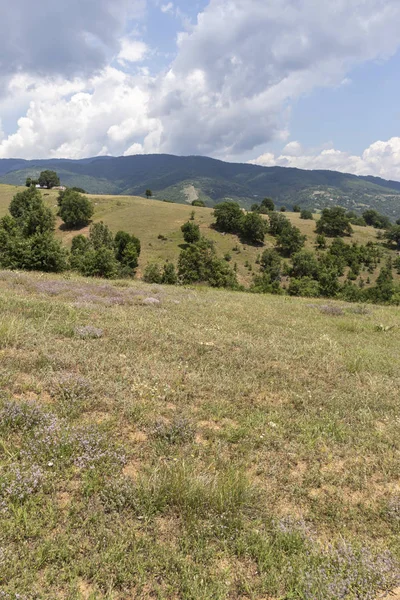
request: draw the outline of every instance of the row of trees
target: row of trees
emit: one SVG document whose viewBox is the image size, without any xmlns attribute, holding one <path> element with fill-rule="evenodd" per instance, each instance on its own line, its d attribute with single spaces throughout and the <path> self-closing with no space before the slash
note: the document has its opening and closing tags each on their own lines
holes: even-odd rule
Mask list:
<svg viewBox="0 0 400 600">
<path fill-rule="evenodd" d="M 140 241 L 134 236 L 122 231 L 118 232 L 115 237 L 104 223 L 95 223 L 90 227 L 89 239 L 80 234 L 73 238 L 71 252 L 64 248 L 54 235 L 55 225 L 55 217 L 51 210 L 44 204 L 42 196 L 36 188 L 31 186 L 26 190 L 15 195 L 9 206 L 9 214 L 0 219 L 0 268 L 36 270 L 47 272 L 61 272 L 70 268 L 88 276 L 112 277 L 121 276 L 133 276 L 137 267 L 140 253 Z M 78 192 L 68 193 L 60 198 L 60 212 L 77 200 Z"/>
</svg>

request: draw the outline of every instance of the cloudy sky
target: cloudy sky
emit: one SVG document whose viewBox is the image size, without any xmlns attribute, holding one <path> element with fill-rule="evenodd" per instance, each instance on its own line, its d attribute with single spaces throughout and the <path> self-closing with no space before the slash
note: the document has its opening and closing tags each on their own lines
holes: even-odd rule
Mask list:
<svg viewBox="0 0 400 600">
<path fill-rule="evenodd" d="M 78 158 L 101 155 L 125 155 L 145 153 L 201 154 L 232 161 L 306 168 L 323 168 L 400 179 L 400 0 L 157 0 L 12 0 L 0 0 L 0 20 L 3 32 L 0 41 L 0 158 L 14 157 L 33 158 L 61 157 Z"/>
</svg>

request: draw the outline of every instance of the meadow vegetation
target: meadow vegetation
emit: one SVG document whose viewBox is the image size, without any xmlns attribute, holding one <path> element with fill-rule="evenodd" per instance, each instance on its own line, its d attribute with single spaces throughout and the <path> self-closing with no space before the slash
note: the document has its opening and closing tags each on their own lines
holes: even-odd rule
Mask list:
<svg viewBox="0 0 400 600">
<path fill-rule="evenodd" d="M 400 586 L 399 387 L 400 308 L 260 295 L 198 287 L 162 286 L 124 279 L 108 282 L 74 276 L 4 271 L 0 273 L 0 590 L 0 598 L 32 600 L 117 600 L 158 598 L 164 600 L 280 600 L 375 600 Z M 262 259 L 262 268 L 279 269 L 281 257 L 271 252 Z"/>
</svg>

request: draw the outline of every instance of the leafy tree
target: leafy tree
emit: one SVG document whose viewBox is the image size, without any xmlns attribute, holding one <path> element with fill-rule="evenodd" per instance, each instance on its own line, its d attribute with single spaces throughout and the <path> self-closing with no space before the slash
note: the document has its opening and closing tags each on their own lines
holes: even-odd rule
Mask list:
<svg viewBox="0 0 400 600">
<path fill-rule="evenodd" d="M 400 225 L 395 225 L 386 231 L 385 236 L 388 241 L 392 244 L 396 244 L 397 249 L 400 250 Z"/>
<path fill-rule="evenodd" d="M 347 217 L 348 217 L 351 224 L 364 227 L 366 226 L 366 223 L 363 217 L 358 215 L 353 211 L 348 211 L 347 213 Z"/>
<path fill-rule="evenodd" d="M 43 233 L 54 230 L 55 222 L 55 218 L 50 209 L 45 206 L 40 191 L 33 187 L 29 187 L 24 191 L 16 194 L 11 201 L 9 208 L 11 215 L 15 218 L 18 225 L 22 230 L 24 236 L 29 236 L 38 233 Z"/>
<path fill-rule="evenodd" d="M 295 253 L 299 251 L 304 245 L 307 236 L 302 235 L 299 229 L 291 225 L 285 227 L 279 235 L 277 235 L 277 246 L 280 252 L 285 256 L 290 256 Z"/>
<path fill-rule="evenodd" d="M 147 189 L 145 193 L 145 194 L 147 198 L 148 199 L 152 197 L 153 195 L 152 190 L 148 189 Z"/>
<path fill-rule="evenodd" d="M 102 222 L 95 223 L 91 226 L 89 234 L 89 239 L 94 249 L 97 250 L 103 247 L 110 249 L 114 249 L 114 240 L 113 235 L 108 226 Z"/>
<path fill-rule="evenodd" d="M 288 294 L 292 296 L 309 297 L 318 297 L 320 294 L 320 287 L 318 281 L 309 276 L 298 278 L 291 278 L 288 289 Z"/>
<path fill-rule="evenodd" d="M 180 280 L 184 283 L 192 283 L 199 282 L 208 283 L 214 287 L 220 287 L 237 288 L 237 283 L 236 274 L 225 261 L 218 258 L 215 251 L 214 244 L 205 238 L 201 238 L 196 244 L 191 244 L 188 248 L 181 251 L 178 261 L 178 273 Z"/>
<path fill-rule="evenodd" d="M 94 212 L 93 206 L 90 200 L 77 191 L 72 190 L 68 190 L 66 194 L 63 196 L 60 208 L 58 213 L 68 229 L 86 226 L 89 222 Z"/>
<path fill-rule="evenodd" d="M 198 199 L 193 201 L 191 203 L 193 207 L 205 207 L 205 205 L 204 201 Z"/>
<path fill-rule="evenodd" d="M 327 245 L 327 240 L 325 235 L 323 234 L 318 234 L 316 237 L 316 248 L 321 250 L 326 249 Z"/>
<path fill-rule="evenodd" d="M 260 268 L 263 273 L 268 274 L 271 282 L 280 281 L 281 275 L 282 260 L 279 254 L 276 250 L 271 248 L 264 251 L 260 259 Z"/>
<path fill-rule="evenodd" d="M 56 172 L 50 170 L 46 170 L 41 172 L 39 176 L 38 181 L 41 187 L 46 187 L 50 189 L 56 186 L 60 186 L 60 180 Z"/>
<path fill-rule="evenodd" d="M 298 213 L 302 212 L 301 211 L 301 207 L 297 204 L 296 203 L 293 207 L 293 212 Z"/>
<path fill-rule="evenodd" d="M 391 226 L 391 222 L 389 218 L 379 213 L 373 209 L 369 209 L 363 212 L 362 216 L 366 224 L 375 228 L 380 229 L 387 229 Z"/>
<path fill-rule="evenodd" d="M 272 199 L 268 197 L 267 197 L 262 200 L 261 205 L 262 208 L 267 210 L 268 211 L 274 211 L 275 209 L 275 205 Z"/>
<path fill-rule="evenodd" d="M 292 264 L 291 275 L 296 278 L 300 278 L 307 277 L 314 279 L 318 277 L 319 266 L 314 252 L 307 250 L 303 249 L 296 253 L 292 257 Z"/>
<path fill-rule="evenodd" d="M 215 206 L 214 212 L 214 216 L 216 220 L 215 225 L 218 230 L 224 232 L 237 234 L 240 233 L 244 215 L 240 207 L 236 202 L 231 201 L 227 201 Z"/>
<path fill-rule="evenodd" d="M 174 264 L 170 262 L 166 262 L 164 265 L 162 275 L 161 283 L 169 285 L 176 285 L 178 281 L 177 273 L 176 272 L 175 266 Z"/>
<path fill-rule="evenodd" d="M 313 220 L 313 214 L 311 210 L 306 209 L 302 209 L 300 214 L 300 218 L 304 220 Z"/>
<path fill-rule="evenodd" d="M 127 247 L 131 242 L 135 246 L 137 257 L 139 257 L 141 252 L 141 245 L 140 240 L 136 237 L 124 231 L 118 231 L 114 239 L 114 245 L 116 253 L 116 257 L 118 261 L 123 262 L 124 260 L 124 254 Z"/>
<path fill-rule="evenodd" d="M 160 265 L 157 263 L 151 263 L 146 266 L 143 275 L 143 280 L 148 283 L 161 284 L 162 282 L 162 276 L 163 276 Z"/>
<path fill-rule="evenodd" d="M 32 178 L 30 177 L 29 176 L 26 180 L 26 185 L 25 183 L 26 187 L 28 187 L 29 188 L 32 184 Z"/>
<path fill-rule="evenodd" d="M 321 217 L 316 226 L 316 232 L 331 237 L 342 237 L 346 235 L 351 235 L 353 231 L 348 217 L 344 208 L 340 207 L 335 207 L 331 208 L 327 208 L 323 209 Z"/>
<path fill-rule="evenodd" d="M 267 222 L 258 214 L 253 212 L 245 215 L 241 223 L 241 235 L 243 239 L 247 242 L 251 244 L 263 244 L 268 227 Z"/>
<path fill-rule="evenodd" d="M 185 242 L 190 244 L 198 242 L 200 239 L 200 230 L 199 225 L 193 222 L 189 221 L 180 227 L 183 233 Z"/>
<path fill-rule="evenodd" d="M 273 212 L 268 215 L 269 221 L 269 231 L 271 235 L 276 236 L 282 233 L 285 228 L 291 226 L 291 224 L 287 217 L 280 213 Z"/>
<path fill-rule="evenodd" d="M 37 233 L 29 238 L 29 251 L 27 255 L 24 267 L 29 270 L 35 270 L 47 272 L 61 272 L 67 269 L 68 265 L 68 254 L 65 248 L 62 247 L 60 241 L 56 240 L 52 232 L 48 231 L 42 233 Z"/>
<path fill-rule="evenodd" d="M 86 190 L 80 187 L 74 186 L 70 188 L 73 191 L 79 192 L 79 193 L 83 194 L 87 194 Z"/>
<path fill-rule="evenodd" d="M 281 206 L 280 208 L 280 212 L 286 212 L 286 207 L 285 206 Z"/>
<path fill-rule="evenodd" d="M 81 265 L 81 271 L 84 275 L 104 278 L 108 279 L 112 279 L 118 276 L 120 266 L 115 257 L 114 251 L 106 246 L 102 246 L 97 249 L 91 247 L 84 255 Z"/>
<path fill-rule="evenodd" d="M 125 276 L 133 276 L 138 266 L 138 254 L 136 244 L 132 242 L 129 242 L 124 249 L 122 255 L 121 260 L 119 261 L 121 265 L 120 270 L 120 275 Z"/>
</svg>

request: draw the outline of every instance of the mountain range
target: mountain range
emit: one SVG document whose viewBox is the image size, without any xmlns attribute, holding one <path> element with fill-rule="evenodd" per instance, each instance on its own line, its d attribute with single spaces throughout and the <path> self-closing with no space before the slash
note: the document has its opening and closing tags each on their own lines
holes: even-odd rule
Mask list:
<svg viewBox="0 0 400 600">
<path fill-rule="evenodd" d="M 71 187 L 78 186 L 93 194 L 134 195 L 144 195 L 147 188 L 151 189 L 155 198 L 168 200 L 180 203 L 189 203 L 196 199 L 201 199 L 210 207 L 226 199 L 233 199 L 246 208 L 268 196 L 273 198 L 278 207 L 285 205 L 289 210 L 294 204 L 317 211 L 327 206 L 339 205 L 359 213 L 370 207 L 394 219 L 400 218 L 400 183 L 370 176 L 360 176 L 325 170 L 306 170 L 282 167 L 265 167 L 249 164 L 229 163 L 207 157 L 195 156 L 182 157 L 158 154 L 121 157 L 98 157 L 78 160 L 66 159 L 47 159 L 35 160 L 13 159 L 0 159 L 0 183 L 23 185 L 27 177 L 36 177 L 44 169 L 56 170 L 63 184 Z"/>
</svg>

